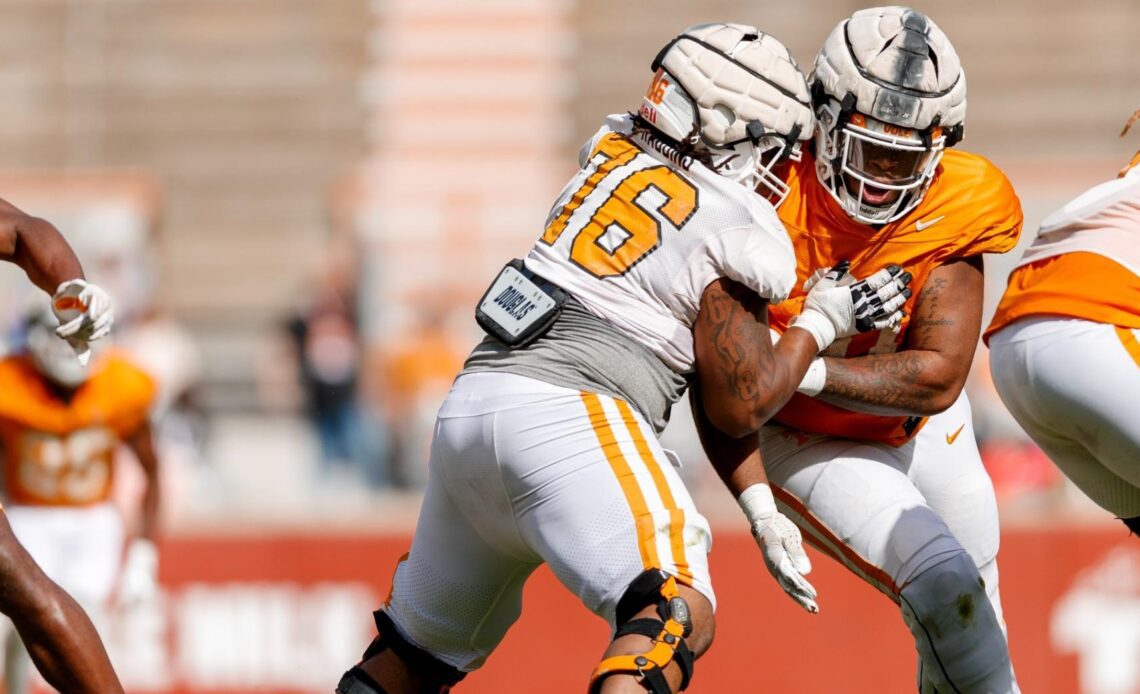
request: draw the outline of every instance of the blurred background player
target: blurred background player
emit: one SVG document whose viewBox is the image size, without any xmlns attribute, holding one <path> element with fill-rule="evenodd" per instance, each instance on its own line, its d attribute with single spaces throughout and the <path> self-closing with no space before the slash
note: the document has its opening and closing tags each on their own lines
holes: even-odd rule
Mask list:
<svg viewBox="0 0 1140 694">
<path fill-rule="evenodd" d="M 0 608 L 12 621 L 29 654 L 49 683 L 61 691 L 96 693 L 122 691 L 99 638 L 86 615 L 74 601 L 48 578 L 16 540 L 5 514 L 0 515 Z M 52 295 L 51 310 L 55 317 L 66 322 L 61 325 L 44 324 L 44 337 L 76 363 L 90 359 L 89 342 L 107 335 L 114 319 L 109 298 L 98 286 L 84 281 L 80 262 L 56 228 L 45 220 L 27 215 L 5 201 L 0 200 L 0 257 L 21 267 L 35 285 Z M 16 402 L 13 384 L 7 383 L 0 387 L 0 399 L 5 405 Z"/>
<path fill-rule="evenodd" d="M 1008 287 L 985 337 L 991 351 L 990 367 L 995 387 L 1017 422 L 1072 481 L 1095 502 L 1121 519 L 1132 532 L 1140 535 L 1140 373 L 1140 151 L 1114 180 L 1094 186 L 1042 221 L 1038 235 L 1010 277 Z M 1122 137 L 1140 117 L 1138 110 L 1123 129 Z"/>
<path fill-rule="evenodd" d="M 154 543 L 159 507 L 158 464 L 148 417 L 157 391 L 151 378 L 124 356 L 114 351 L 100 354 L 90 366 L 81 363 L 68 345 L 51 333 L 52 316 L 45 310 L 32 310 L 26 324 L 26 344 L 23 352 L 0 360 L 0 427 L 7 513 L 16 536 L 46 573 L 95 615 L 101 616 L 117 584 L 119 602 L 129 604 L 153 595 L 157 578 L 157 555 Z M 123 561 L 124 532 L 119 510 L 110 499 L 115 459 L 120 443 L 128 446 L 145 474 L 139 531 L 129 544 Z M 14 633 L 5 648 L 5 680 L 9 694 L 28 692 L 27 657 Z"/>
<path fill-rule="evenodd" d="M 772 327 L 781 332 L 804 298 L 804 285 L 816 267 L 848 259 L 853 273 L 895 262 L 913 274 L 914 297 L 908 300 L 901 329 L 874 331 L 836 342 L 813 364 L 799 391 L 761 433 L 761 450 L 781 509 L 798 523 L 811 543 L 898 603 L 917 644 L 921 691 L 1010 692 L 1017 688 L 1003 630 L 996 563 L 999 534 L 996 502 L 972 433 L 970 407 L 962 391 L 977 344 L 983 300 L 983 252 L 1006 252 L 1016 244 L 1022 222 L 1020 203 L 1004 174 L 977 155 L 946 150 L 962 138 L 966 101 L 965 76 L 954 48 L 940 29 L 924 14 L 901 6 L 860 10 L 834 28 L 816 59 L 811 84 L 817 123 L 814 153 L 793 164 L 787 178 L 790 193 L 778 212 L 791 236 L 798 260 L 797 285 L 790 300 L 771 308 Z"/>
<path fill-rule="evenodd" d="M 905 283 L 886 270 L 846 287 L 822 280 L 808 297 L 803 315 L 773 350 L 767 340 L 767 304 L 791 291 L 793 255 L 771 206 L 751 191 L 759 184 L 779 199 L 770 168 L 797 153 L 812 124 L 805 81 L 783 44 L 747 25 L 710 24 L 691 27 L 664 47 L 652 64 L 656 74 L 637 115 L 612 116 L 580 153 L 580 170 L 551 209 L 545 233 L 525 259 L 504 269 L 480 303 L 481 325 L 493 334 L 475 349 L 438 413 L 427 491 L 410 554 L 398 565 L 390 598 L 375 615 L 379 635 L 337 689 L 344 694 L 442 692 L 482 664 L 520 614 L 522 584 L 543 561 L 590 610 L 609 621 L 614 638 L 590 679 L 590 692 L 649 691 L 659 694 L 684 690 L 713 633 L 713 597 L 707 562 L 711 534 L 657 438 L 694 369 L 712 425 L 734 437 L 749 436 L 794 391 L 811 358 L 836 337 L 856 333 L 856 324 L 897 316 Z M 768 493 L 768 534 L 795 561 L 803 556 L 798 531 L 777 513 Z M 855 309 L 854 300 L 868 287 L 882 291 Z M 760 466 L 754 456 L 736 461 L 737 466 Z M 760 507 L 764 499 L 747 499 L 741 506 Z"/>
</svg>

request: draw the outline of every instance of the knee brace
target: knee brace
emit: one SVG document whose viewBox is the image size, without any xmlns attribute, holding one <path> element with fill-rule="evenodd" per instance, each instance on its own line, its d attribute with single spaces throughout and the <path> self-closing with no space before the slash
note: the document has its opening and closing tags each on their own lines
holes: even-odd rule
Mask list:
<svg viewBox="0 0 1140 694">
<path fill-rule="evenodd" d="M 900 592 L 899 597 L 904 620 L 914 637 L 921 661 L 921 677 L 934 683 L 938 691 L 959 692 L 983 691 L 995 694 L 1007 694 L 1018 691 L 1003 631 L 985 591 L 984 582 L 969 555 L 963 551 L 951 558 L 924 571 L 910 581 Z"/>
<path fill-rule="evenodd" d="M 383 687 L 378 684 L 375 680 L 359 667 L 354 667 L 343 675 L 336 688 L 335 694 L 387 694 Z"/>
<path fill-rule="evenodd" d="M 1140 515 L 1135 517 L 1127 518 L 1122 518 L 1121 520 L 1132 533 L 1140 537 Z"/>
<path fill-rule="evenodd" d="M 632 634 L 647 636 L 653 640 L 652 647 L 643 653 L 616 655 L 605 659 L 594 670 L 590 679 L 589 694 L 597 694 L 605 677 L 620 673 L 638 674 L 642 676 L 641 685 L 652 694 L 674 694 L 662 671 L 672 661 L 677 661 L 682 673 L 681 691 L 687 688 L 693 671 L 694 656 L 684 640 L 693 631 L 689 605 L 679 595 L 674 578 L 657 569 L 649 569 L 638 576 L 629 586 L 617 605 L 615 639 Z M 633 619 L 638 612 L 650 605 L 655 605 L 659 619 L 647 618 Z"/>
<path fill-rule="evenodd" d="M 409 641 L 399 632 L 391 618 L 382 609 L 373 613 L 378 633 L 363 655 L 362 662 L 387 650 L 392 651 L 410 670 L 426 680 L 429 691 L 446 692 L 466 676 L 466 673 L 442 661 Z M 352 685 L 357 686 L 357 690 L 346 689 L 344 694 L 385 694 L 384 689 L 359 668 L 352 668 L 341 681 L 343 687 L 346 679 L 353 678 Z M 372 687 L 372 690 L 359 687 Z"/>
</svg>

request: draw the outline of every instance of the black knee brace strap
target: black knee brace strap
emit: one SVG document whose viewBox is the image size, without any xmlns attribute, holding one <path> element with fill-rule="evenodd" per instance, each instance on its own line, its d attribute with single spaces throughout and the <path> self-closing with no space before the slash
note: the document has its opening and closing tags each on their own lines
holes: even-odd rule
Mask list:
<svg viewBox="0 0 1140 694">
<path fill-rule="evenodd" d="M 638 576 L 631 584 L 617 606 L 616 619 L 619 625 L 614 639 L 635 633 L 653 640 L 652 648 L 644 653 L 619 655 L 606 658 L 595 669 L 590 678 L 590 694 L 598 692 L 603 680 L 610 675 L 621 673 L 636 673 L 642 676 L 641 684 L 652 694 L 674 694 L 662 671 L 672 660 L 677 662 L 682 674 L 681 691 L 688 687 L 693 671 L 694 657 L 684 640 L 692 631 L 691 617 L 687 603 L 679 596 L 674 578 L 657 569 L 650 569 Z M 647 618 L 633 619 L 646 605 L 655 605 L 660 619 Z"/>
<path fill-rule="evenodd" d="M 386 650 L 392 650 L 410 669 L 432 681 L 433 685 L 439 683 L 442 692 L 453 686 L 465 677 L 466 673 L 440 660 L 433 655 L 405 639 L 389 616 L 380 609 L 373 613 L 379 635 L 373 641 L 365 652 L 362 659 L 367 660 L 373 656 Z"/>
<path fill-rule="evenodd" d="M 381 686 L 369 675 L 359 667 L 354 667 L 343 675 L 337 686 L 336 694 L 387 694 L 386 690 Z"/>
</svg>

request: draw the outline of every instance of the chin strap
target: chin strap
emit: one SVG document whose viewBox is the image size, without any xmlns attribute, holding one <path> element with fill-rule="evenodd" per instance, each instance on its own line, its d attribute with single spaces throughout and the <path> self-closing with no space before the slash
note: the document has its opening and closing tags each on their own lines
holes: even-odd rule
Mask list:
<svg viewBox="0 0 1140 694">
<path fill-rule="evenodd" d="M 616 655 L 605 659 L 596 667 L 590 678 L 589 694 L 597 694 L 604 679 L 610 675 L 622 673 L 636 674 L 642 676 L 641 685 L 653 694 L 674 694 L 664 675 L 664 669 L 672 660 L 677 662 L 682 674 L 681 691 L 688 686 L 693 671 L 694 657 L 684 640 L 691 632 L 692 626 L 688 604 L 680 597 L 674 578 L 657 569 L 651 569 L 640 575 L 630 586 L 617 607 L 618 620 L 622 622 L 615 634 L 615 639 L 632 634 L 649 637 L 652 641 L 651 649 L 641 653 Z M 659 619 L 649 618 L 627 619 L 646 605 L 656 603 Z"/>
</svg>

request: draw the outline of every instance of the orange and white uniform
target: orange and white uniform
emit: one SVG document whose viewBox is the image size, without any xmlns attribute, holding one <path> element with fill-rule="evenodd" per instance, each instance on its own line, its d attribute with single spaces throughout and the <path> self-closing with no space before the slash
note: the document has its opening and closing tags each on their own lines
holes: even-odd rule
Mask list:
<svg viewBox="0 0 1140 694">
<path fill-rule="evenodd" d="M 994 383 L 1005 404 L 1027 433 L 1087 495 L 1122 519 L 1140 516 L 1140 401 L 1140 168 L 1137 159 L 1117 178 L 1093 187 L 1047 218 L 1013 274 L 985 337 L 991 351 L 990 365 Z"/>
<path fill-rule="evenodd" d="M 850 357 L 896 351 L 904 344 L 914 307 L 932 270 L 949 261 L 989 253 L 1006 253 L 1016 245 L 1022 225 L 1021 204 L 1005 175 L 981 156 L 949 149 L 944 155 L 936 177 L 919 206 L 906 217 L 877 229 L 854 221 L 835 205 L 816 177 L 813 158 L 808 155 L 789 173 L 791 192 L 778 213 L 793 241 L 797 262 L 797 284 L 788 300 L 770 308 L 771 327 L 782 333 L 791 319 L 801 311 L 806 294 L 803 283 L 816 270 L 849 259 L 853 276 L 864 277 L 892 262 L 912 273 L 912 297 L 905 306 L 906 314 L 900 332 L 873 331 L 835 342 L 824 354 L 829 356 Z M 801 431 L 879 442 L 897 446 L 912 438 L 925 422 L 918 418 L 880 416 L 858 413 L 797 393 L 774 419 L 779 423 Z"/>
<path fill-rule="evenodd" d="M 649 568 L 661 569 L 714 601 L 707 560 L 712 534 L 656 436 L 694 367 L 692 330 L 704 288 L 719 277 L 730 277 L 770 300 L 783 299 L 793 283 L 793 251 L 772 207 L 753 192 L 698 163 L 686 166 L 664 155 L 632 132 L 629 117 L 612 117 L 581 151 L 580 170 L 553 206 L 545 231 L 525 258 L 527 268 L 564 289 L 572 298 L 550 330 L 526 348 L 509 349 L 490 337 L 473 352 L 438 413 L 432 445 L 427 490 L 409 557 L 396 570 L 391 598 L 383 608 L 406 638 L 459 670 L 479 668 L 519 614 L 522 586 L 532 571 L 544 562 L 586 607 L 614 625 L 616 604 L 634 579 Z"/>
<path fill-rule="evenodd" d="M 7 514 L 15 534 L 49 576 L 78 599 L 92 606 L 108 599 L 119 568 L 123 543 L 122 520 L 110 500 L 115 452 L 123 439 L 137 431 L 147 418 L 157 392 L 152 378 L 113 351 L 99 358 L 86 382 L 79 386 L 70 400 L 60 399 L 24 354 L 0 359 L 0 441 L 2 445 Z"/>
<path fill-rule="evenodd" d="M 929 418 L 872 415 L 855 412 L 798 393 L 761 432 L 761 450 L 780 510 L 796 521 L 809 542 L 899 603 L 901 591 L 925 571 L 967 553 L 981 574 L 999 622 L 1001 614 L 996 563 L 999 536 L 996 501 L 974 440 L 969 402 L 963 394 L 949 410 Z M 792 191 L 778 212 L 793 241 L 798 264 L 797 285 L 789 301 L 770 307 L 771 326 L 782 332 L 804 301 L 803 283 L 816 270 L 849 258 L 853 275 L 860 278 L 892 262 L 913 273 L 912 294 L 900 333 L 874 331 L 836 342 L 824 355 L 851 358 L 903 349 L 914 307 L 931 273 L 941 264 L 990 252 L 1006 252 L 1015 246 L 1023 222 L 1020 203 L 1005 175 L 980 156 L 952 150 L 946 152 L 931 184 L 918 208 L 897 221 L 877 228 L 852 221 L 818 181 L 810 155 L 791 170 L 788 181 Z"/>
</svg>

